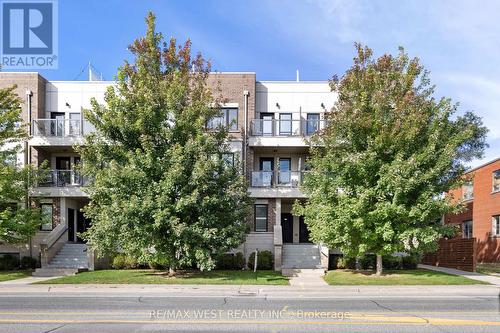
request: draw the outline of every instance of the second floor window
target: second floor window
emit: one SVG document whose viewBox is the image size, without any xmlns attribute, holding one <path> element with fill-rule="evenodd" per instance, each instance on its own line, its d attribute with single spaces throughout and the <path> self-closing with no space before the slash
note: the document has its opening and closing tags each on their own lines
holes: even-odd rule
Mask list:
<svg viewBox="0 0 500 333">
<path fill-rule="evenodd" d="M 464 184 L 462 188 L 462 196 L 463 200 L 468 200 L 473 199 L 473 183 L 474 182 L 470 181 Z"/>
<path fill-rule="evenodd" d="M 493 183 L 492 190 L 493 192 L 500 191 L 500 169 L 493 172 Z"/>
<path fill-rule="evenodd" d="M 468 221 L 464 221 L 462 227 L 463 234 L 463 238 L 472 238 L 473 232 L 473 224 L 472 220 L 466 220 Z"/>
<path fill-rule="evenodd" d="M 222 108 L 219 115 L 214 117 L 210 120 L 209 120 L 207 124 L 207 128 L 212 129 L 216 129 L 220 127 L 226 127 L 230 131 L 238 131 L 238 108 Z"/>
</svg>

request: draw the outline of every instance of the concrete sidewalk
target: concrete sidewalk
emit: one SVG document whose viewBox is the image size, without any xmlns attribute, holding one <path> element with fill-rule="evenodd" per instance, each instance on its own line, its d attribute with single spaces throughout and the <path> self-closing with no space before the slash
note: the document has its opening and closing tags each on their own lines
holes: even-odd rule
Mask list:
<svg viewBox="0 0 500 333">
<path fill-rule="evenodd" d="M 426 265 L 419 264 L 418 267 L 421 268 L 445 273 L 462 276 L 471 279 L 475 280 L 489 283 L 493 285 L 500 286 L 500 277 L 482 274 L 474 272 L 469 272 L 456 269 Z"/>
<path fill-rule="evenodd" d="M 35 277 L 31 276 L 31 277 L 22 278 L 18 279 L 4 281 L 0 282 L 0 285 L 29 285 L 33 283 L 45 281 L 56 278 L 60 277 L 59 276 L 51 277 Z"/>
</svg>

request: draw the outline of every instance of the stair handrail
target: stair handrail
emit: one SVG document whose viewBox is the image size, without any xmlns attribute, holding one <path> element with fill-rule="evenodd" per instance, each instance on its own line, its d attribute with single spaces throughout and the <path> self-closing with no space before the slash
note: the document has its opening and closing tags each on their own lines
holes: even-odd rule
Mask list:
<svg viewBox="0 0 500 333">
<path fill-rule="evenodd" d="M 62 236 L 66 234 L 68 228 L 65 224 L 60 224 L 54 228 L 46 238 L 42 240 L 40 244 L 40 248 L 41 264 L 42 268 L 50 262 L 50 261 L 62 247 L 66 241 L 62 242 L 60 241 Z"/>
</svg>

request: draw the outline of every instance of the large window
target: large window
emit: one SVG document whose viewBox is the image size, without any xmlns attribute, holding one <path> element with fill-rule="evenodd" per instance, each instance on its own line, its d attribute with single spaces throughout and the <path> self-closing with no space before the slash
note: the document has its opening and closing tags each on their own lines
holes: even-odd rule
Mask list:
<svg viewBox="0 0 500 333">
<path fill-rule="evenodd" d="M 46 231 L 51 231 L 53 228 L 53 219 L 52 204 L 41 204 L 41 230 Z"/>
<path fill-rule="evenodd" d="M 292 114 L 290 113 L 283 113 L 279 115 L 280 122 L 279 125 L 279 133 L 284 136 L 287 135 L 291 135 L 292 133 Z"/>
<path fill-rule="evenodd" d="M 221 159 L 225 162 L 223 163 L 228 167 L 234 167 L 235 163 L 234 158 L 234 153 L 224 153 L 221 155 Z"/>
<path fill-rule="evenodd" d="M 266 204 L 257 204 L 254 206 L 255 226 L 255 231 L 258 232 L 267 232 L 268 216 L 268 205 Z"/>
<path fill-rule="evenodd" d="M 219 115 L 213 118 L 208 122 L 207 127 L 210 129 L 216 129 L 220 127 L 227 127 L 229 131 L 238 131 L 238 108 L 222 108 Z"/>
<path fill-rule="evenodd" d="M 493 236 L 500 236 L 500 215 L 495 215 L 497 216 L 492 216 L 492 232 Z"/>
<path fill-rule="evenodd" d="M 493 172 L 493 184 L 492 188 L 493 192 L 500 191 L 500 170 L 497 170 Z"/>
<path fill-rule="evenodd" d="M 468 200 L 473 199 L 473 183 L 474 182 L 470 181 L 464 184 L 462 188 L 462 196 L 463 200 Z"/>
<path fill-rule="evenodd" d="M 463 238 L 472 238 L 473 232 L 473 224 L 472 220 L 468 220 L 463 222 L 462 227 L 463 234 Z"/>
</svg>

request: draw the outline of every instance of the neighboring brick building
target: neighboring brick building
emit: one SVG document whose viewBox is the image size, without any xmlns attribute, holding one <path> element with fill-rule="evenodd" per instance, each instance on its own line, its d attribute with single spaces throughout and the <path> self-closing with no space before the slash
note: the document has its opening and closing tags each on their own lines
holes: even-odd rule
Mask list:
<svg viewBox="0 0 500 333">
<path fill-rule="evenodd" d="M 447 215 L 443 218 L 445 223 L 450 223 L 459 225 L 461 229 L 461 237 L 466 238 L 475 237 L 477 244 L 477 262 L 500 262 L 500 157 L 494 160 L 473 169 L 467 174 L 472 175 L 471 182 L 466 184 L 461 188 L 451 191 L 450 194 L 458 200 L 463 200 L 467 207 L 465 211 L 460 214 L 452 215 Z"/>
</svg>

